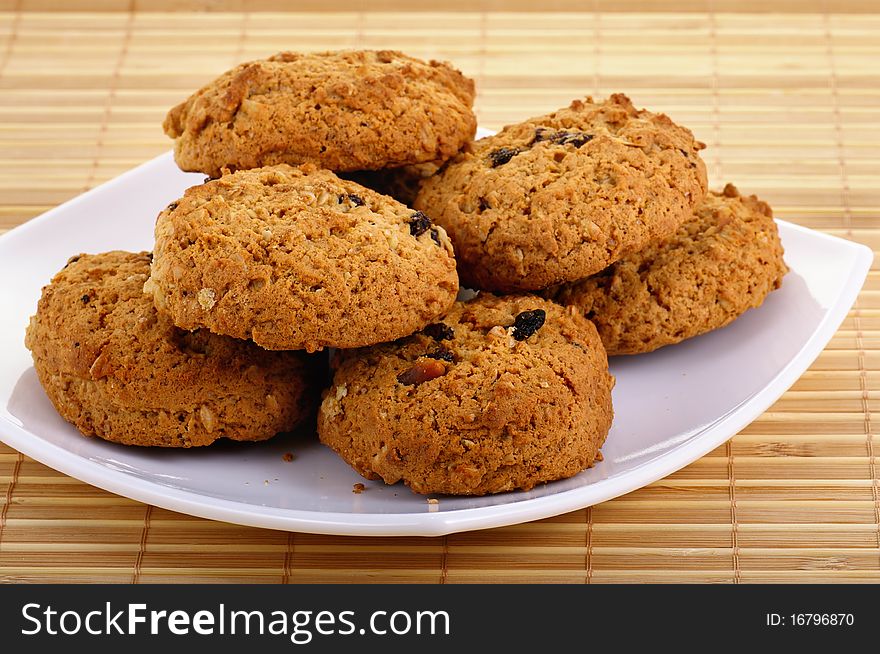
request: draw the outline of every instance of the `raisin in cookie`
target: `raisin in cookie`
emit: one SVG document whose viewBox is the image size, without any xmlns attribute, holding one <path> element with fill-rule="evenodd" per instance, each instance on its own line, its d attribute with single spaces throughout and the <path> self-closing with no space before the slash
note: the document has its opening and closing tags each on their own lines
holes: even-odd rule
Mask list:
<svg viewBox="0 0 880 654">
<path fill-rule="evenodd" d="M 498 297 L 482 293 L 470 302 L 458 302 L 443 320 L 404 340 L 372 347 L 336 353 L 332 365 L 335 370 L 333 385 L 326 391 L 319 413 L 319 437 L 363 476 L 392 483 L 402 480 L 416 492 L 478 495 L 532 487 L 543 482 L 569 477 L 593 465 L 612 421 L 611 389 L 615 380 L 609 375 L 606 355 L 593 325 L 574 312 L 535 296 Z"/>
<path fill-rule="evenodd" d="M 609 354 L 633 354 L 650 351 L 724 326 L 749 309 L 761 305 L 768 294 L 780 286 L 787 269 L 783 259 L 783 250 L 770 207 L 754 196 L 742 197 L 733 185 L 727 185 L 721 193 L 711 192 L 689 220 L 673 236 L 617 261 L 601 273 L 576 283 L 563 286 L 550 293 L 560 302 L 575 306 L 594 322 Z"/>
<path fill-rule="evenodd" d="M 265 440 L 279 432 L 291 430 L 315 411 L 317 400 L 313 359 L 300 353 L 265 351 L 251 343 L 208 333 L 182 331 L 157 312 L 151 300 L 141 289 L 149 273 L 150 254 L 117 252 L 73 257 L 45 288 L 27 330 L 26 345 L 31 351 L 39 380 L 59 414 L 85 434 L 128 445 L 183 447 L 207 445 L 220 438 L 247 441 Z"/>
<path fill-rule="evenodd" d="M 601 103 L 575 100 L 569 107 L 505 128 L 496 135 L 479 140 L 421 185 L 414 207 L 430 215 L 447 230 L 454 244 L 463 286 L 505 292 L 540 289 L 565 281 L 574 281 L 597 272 L 629 252 L 639 250 L 650 241 L 672 234 L 691 214 L 706 192 L 706 171 L 698 153 L 705 146 L 664 115 L 635 109 L 627 97 L 618 94 Z"/>
<path fill-rule="evenodd" d="M 476 121 L 472 108 L 474 97 L 474 82 L 448 64 L 434 61 L 425 62 L 395 51 L 339 51 L 305 54 L 285 51 L 267 59 L 242 64 L 218 78 L 169 111 L 163 126 L 167 135 L 175 139 L 175 159 L 182 169 L 217 176 L 223 168 L 246 169 L 281 163 L 297 164 L 310 162 L 335 171 L 375 169 L 449 158 L 475 135 Z"/>
<path fill-rule="evenodd" d="M 433 225 L 428 217 L 391 199 L 311 165 L 296 167 L 284 165 L 237 172 L 192 188 L 158 216 L 151 277 L 145 288 L 154 298 L 159 311 L 169 314 L 176 325 L 185 329 L 208 328 L 211 332 L 254 341 L 266 349 L 315 351 L 327 347 L 350 348 L 387 341 L 412 334 L 445 313 L 456 299 L 458 282 L 451 244 L 443 229 Z"/>
</svg>

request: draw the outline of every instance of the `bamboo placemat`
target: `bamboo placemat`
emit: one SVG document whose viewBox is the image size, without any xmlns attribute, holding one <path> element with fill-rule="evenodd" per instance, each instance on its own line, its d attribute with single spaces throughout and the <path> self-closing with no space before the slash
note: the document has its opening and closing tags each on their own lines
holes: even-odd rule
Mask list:
<svg viewBox="0 0 880 654">
<path fill-rule="evenodd" d="M 879 248 L 880 228 L 880 14 L 736 14 L 702 10 L 685 13 L 431 13 L 210 13 L 30 13 L 27 1 L 0 15 L 0 231 L 6 230 L 170 148 L 159 127 L 165 111 L 206 80 L 237 62 L 287 48 L 394 47 L 419 56 L 450 59 L 477 81 L 479 123 L 490 128 L 556 108 L 583 94 L 627 91 L 638 105 L 667 112 L 710 145 L 704 154 L 714 187 L 728 180 L 771 201 L 779 217 Z M 785 582 L 880 582 L 880 503 L 872 415 L 880 399 L 880 277 L 875 266 L 855 308 L 819 360 L 773 408 L 729 442 L 671 477 L 614 501 L 540 522 L 438 538 L 346 538 L 282 533 L 203 520 L 144 505 L 96 489 L 47 468 L 0 444 L 0 581 L 187 581 L 612 582 L 616 581 Z M 121 7 L 95 0 L 96 9 Z"/>
</svg>

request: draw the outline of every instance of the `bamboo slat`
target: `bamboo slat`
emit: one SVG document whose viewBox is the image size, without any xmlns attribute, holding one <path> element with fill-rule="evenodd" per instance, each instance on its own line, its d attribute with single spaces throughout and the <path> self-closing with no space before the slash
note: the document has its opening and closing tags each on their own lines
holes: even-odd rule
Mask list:
<svg viewBox="0 0 880 654">
<path fill-rule="evenodd" d="M 393 47 L 426 57 L 450 59 L 477 81 L 479 121 L 490 128 L 559 107 L 579 95 L 627 91 L 638 105 L 669 113 L 708 144 L 705 157 L 713 186 L 729 181 L 770 201 L 779 217 L 880 248 L 880 14 L 871 2 L 674 2 L 662 13 L 637 0 L 593 3 L 593 11 L 581 12 L 579 3 L 550 1 L 541 12 L 483 13 L 487 3 L 444 0 L 415 15 L 389 0 L 383 12 L 365 12 L 363 2 L 314 3 L 318 13 L 276 13 L 278 2 L 250 3 L 261 12 L 241 13 L 241 2 L 210 2 L 211 13 L 169 10 L 202 7 L 197 1 L 151 3 L 154 10 L 123 0 L 83 0 L 70 4 L 71 13 L 41 12 L 52 4 L 38 0 L 0 0 L 0 233 L 170 148 L 160 128 L 165 111 L 214 75 L 238 62 L 286 48 Z M 436 538 L 351 538 L 283 533 L 203 520 L 130 501 L 78 482 L 0 445 L 0 581 L 165 582 L 548 582 L 581 583 L 646 582 L 880 582 L 880 497 L 872 413 L 880 409 L 880 259 L 855 307 L 816 363 L 770 410 L 726 444 L 670 477 L 611 502 L 538 522 Z"/>
</svg>

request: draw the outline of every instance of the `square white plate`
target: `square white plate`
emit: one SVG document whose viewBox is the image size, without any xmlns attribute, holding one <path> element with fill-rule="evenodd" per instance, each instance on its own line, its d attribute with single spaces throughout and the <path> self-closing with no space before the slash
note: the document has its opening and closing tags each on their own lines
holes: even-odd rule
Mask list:
<svg viewBox="0 0 880 654">
<path fill-rule="evenodd" d="M 317 533 L 360 535 L 433 535 L 512 524 L 560 514 L 620 496 L 674 472 L 718 446 L 761 414 L 806 370 L 828 342 L 854 302 L 869 270 L 873 254 L 867 247 L 783 222 L 778 223 L 791 272 L 760 309 L 750 311 L 727 328 L 645 355 L 613 359 L 615 421 L 603 451 L 605 461 L 575 477 L 522 492 L 475 498 L 442 497 L 436 505 L 400 486 L 365 481 L 311 434 L 277 438 L 262 444 L 221 443 L 206 449 L 178 451 L 124 447 L 84 436 L 58 416 L 40 386 L 23 342 L 25 329 L 43 286 L 72 254 L 120 249 L 151 250 L 153 223 L 158 212 L 190 186 L 202 182 L 202 175 L 180 173 L 169 152 L 23 225 L 0 238 L 0 440 L 54 469 L 112 492 L 179 512 L 248 525 Z M 364 482 L 367 490 L 354 495 L 352 485 Z M 290 450 L 298 456 L 286 463 L 281 456 Z"/>
</svg>

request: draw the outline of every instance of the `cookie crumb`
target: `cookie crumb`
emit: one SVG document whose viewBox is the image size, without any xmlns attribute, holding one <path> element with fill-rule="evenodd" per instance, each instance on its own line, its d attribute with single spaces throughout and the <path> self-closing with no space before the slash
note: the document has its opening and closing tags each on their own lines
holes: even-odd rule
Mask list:
<svg viewBox="0 0 880 654">
<path fill-rule="evenodd" d="M 353 486 L 352 492 L 356 494 L 361 494 L 366 488 L 364 484 L 362 483 L 355 483 Z"/>
<path fill-rule="evenodd" d="M 282 459 L 286 462 L 291 462 L 295 460 L 296 456 L 291 452 L 287 452 L 282 455 Z"/>
<path fill-rule="evenodd" d="M 430 505 L 437 505 L 439 504 L 439 500 L 435 498 L 427 498 L 426 502 Z"/>
<path fill-rule="evenodd" d="M 597 451 L 596 458 L 595 456 L 595 461 L 599 462 L 604 460 L 604 457 L 601 451 Z"/>
</svg>

